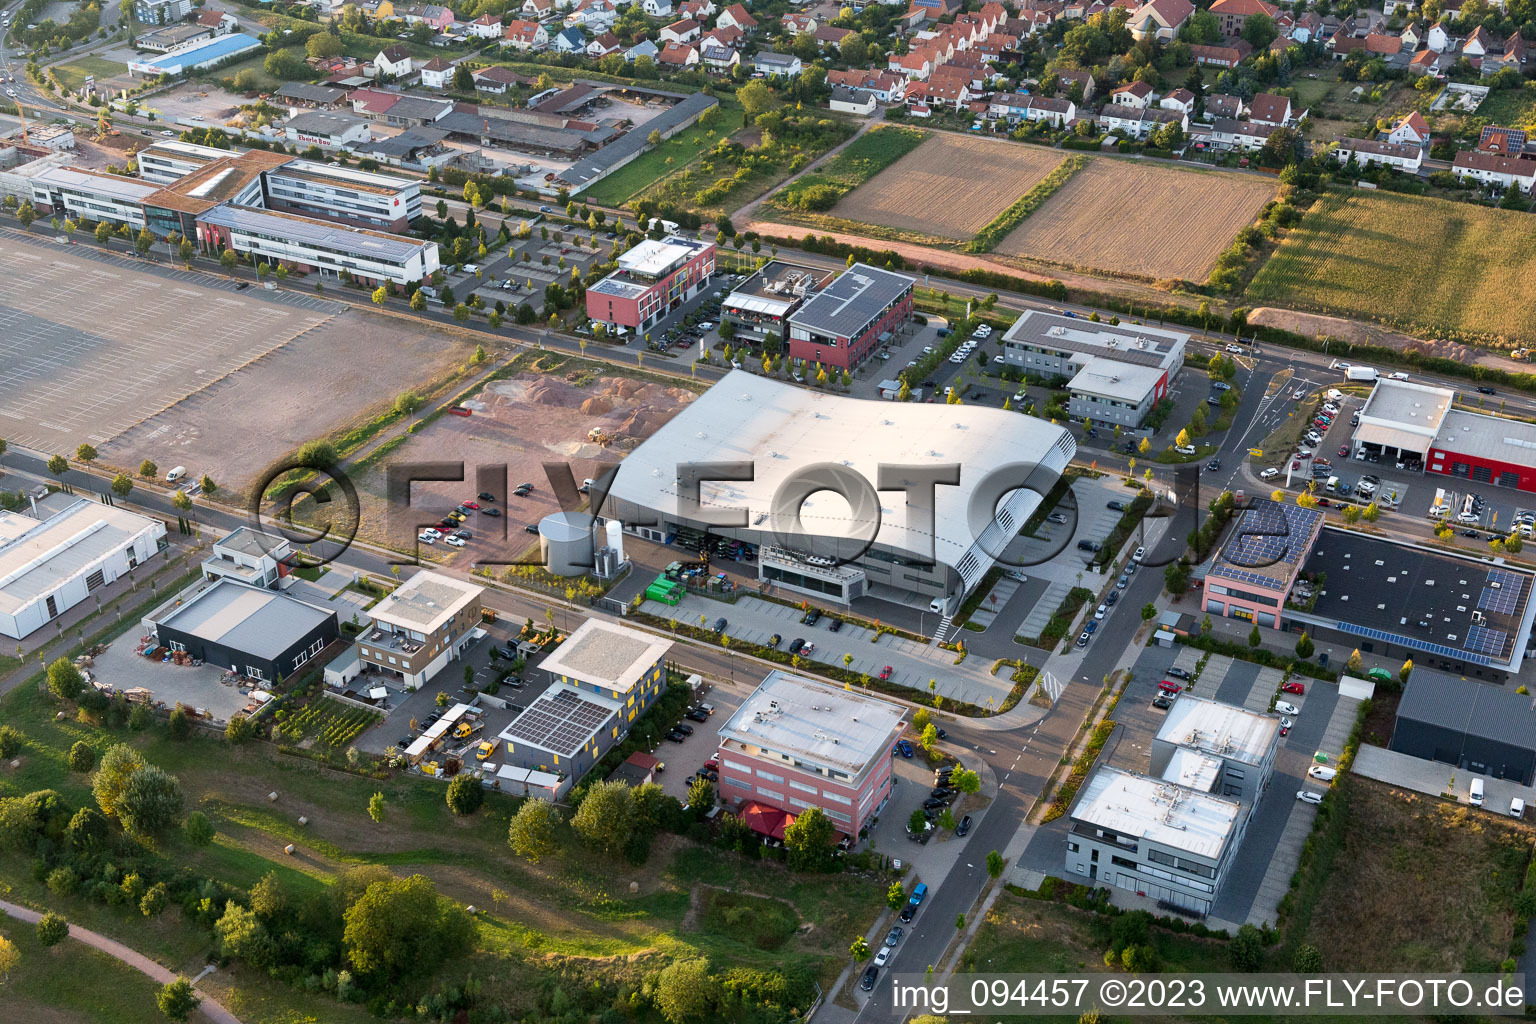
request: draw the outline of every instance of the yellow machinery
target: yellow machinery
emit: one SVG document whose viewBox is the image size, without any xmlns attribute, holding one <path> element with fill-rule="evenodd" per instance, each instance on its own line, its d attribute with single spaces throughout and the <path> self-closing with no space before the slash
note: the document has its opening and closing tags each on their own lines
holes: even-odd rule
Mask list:
<svg viewBox="0 0 1536 1024">
<path fill-rule="evenodd" d="M 421 765 L 421 769 L 424 774 L 431 776 L 436 776 L 439 771 L 439 764 L 435 761 L 425 762 Z"/>
</svg>

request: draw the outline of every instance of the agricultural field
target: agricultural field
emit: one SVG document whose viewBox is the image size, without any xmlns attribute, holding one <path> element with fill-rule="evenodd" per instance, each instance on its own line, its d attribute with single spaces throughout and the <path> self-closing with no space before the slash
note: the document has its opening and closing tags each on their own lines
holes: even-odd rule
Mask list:
<svg viewBox="0 0 1536 1024">
<path fill-rule="evenodd" d="M 1528 272 L 1536 258 L 1536 223 L 1525 214 L 1430 198 L 1364 191 L 1323 196 L 1263 266 L 1245 291 L 1245 299 L 1382 323 L 1418 337 L 1445 336 L 1472 342 L 1531 336 L 1536 330 L 1536 289 Z"/>
<path fill-rule="evenodd" d="M 834 217 L 958 240 L 972 237 L 1062 162 L 1063 155 L 1046 149 L 1002 141 L 945 133 L 937 135 L 865 183 L 832 209 Z"/>
<path fill-rule="evenodd" d="M 283 722 L 281 727 L 286 741 L 296 745 L 312 744 L 342 751 L 368 728 L 380 720 L 380 715 L 371 711 L 346 705 L 322 696 L 314 699 L 300 711 Z"/>
<path fill-rule="evenodd" d="M 679 170 L 692 162 L 722 136 L 718 129 L 697 124 L 665 140 L 606 177 L 600 179 L 580 194 L 580 198 L 595 204 L 611 207 L 622 205 L 637 193 L 675 170 Z"/>
<path fill-rule="evenodd" d="M 930 136 L 915 128 L 879 125 L 850 143 L 824 166 L 793 181 L 769 200 L 772 205 L 790 212 L 814 212 L 830 210 L 838 201 L 922 144 Z"/>
<path fill-rule="evenodd" d="M 1064 266 L 1160 279 L 1204 280 L 1214 262 L 1239 229 L 1251 223 L 1276 190 L 1273 183 L 1257 177 L 1190 171 L 1099 157 L 1078 173 L 996 247 L 996 252 Z"/>
</svg>

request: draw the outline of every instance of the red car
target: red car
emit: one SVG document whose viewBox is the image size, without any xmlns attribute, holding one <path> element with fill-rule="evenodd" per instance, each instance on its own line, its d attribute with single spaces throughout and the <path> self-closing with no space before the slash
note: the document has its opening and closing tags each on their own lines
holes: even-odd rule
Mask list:
<svg viewBox="0 0 1536 1024">
<path fill-rule="evenodd" d="M 879 678 L 883 681 L 888 681 L 891 679 L 893 672 L 893 666 L 887 665 L 880 671 Z"/>
<path fill-rule="evenodd" d="M 1293 461 L 1291 467 L 1293 471 L 1299 470 L 1301 467 L 1300 461 Z"/>
<path fill-rule="evenodd" d="M 1321 507 L 1331 507 L 1331 503 L 1328 499 L 1324 498 L 1318 498 L 1317 501 L 1317 505 Z"/>
<path fill-rule="evenodd" d="M 1338 447 L 1337 456 L 1341 458 L 1347 457 L 1349 453 L 1349 449 L 1347 445 Z"/>
<path fill-rule="evenodd" d="M 1182 687 L 1178 684 L 1166 679 L 1158 683 L 1158 689 L 1162 692 L 1171 695 L 1181 692 Z"/>
<path fill-rule="evenodd" d="M 1282 687 L 1282 691 L 1289 694 L 1304 695 L 1305 691 L 1305 684 L 1293 681 L 1285 683 Z"/>
<path fill-rule="evenodd" d="M 462 503 L 462 507 L 474 510 L 479 510 L 481 506 L 476 501 L 466 501 Z"/>
</svg>

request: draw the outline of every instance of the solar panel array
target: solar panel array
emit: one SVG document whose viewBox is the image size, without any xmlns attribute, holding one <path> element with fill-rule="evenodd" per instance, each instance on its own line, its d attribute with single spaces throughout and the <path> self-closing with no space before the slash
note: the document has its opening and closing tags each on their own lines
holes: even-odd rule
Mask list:
<svg viewBox="0 0 1536 1024">
<path fill-rule="evenodd" d="M 1426 641 L 1416 638 L 1358 625 L 1354 623 L 1339 621 L 1334 626 L 1340 631 L 1441 655 L 1450 659 L 1470 661 L 1477 664 L 1490 665 L 1492 660 L 1480 654 Z"/>
<path fill-rule="evenodd" d="M 1482 590 L 1478 603 L 1478 609 L 1496 614 L 1515 615 L 1523 605 L 1528 577 L 1502 569 L 1489 569 L 1487 583 Z"/>
<path fill-rule="evenodd" d="M 1273 501 L 1258 500 L 1244 511 L 1236 529 L 1223 548 L 1220 561 L 1212 570 L 1215 575 L 1270 589 L 1278 589 L 1283 584 L 1270 576 L 1253 570 L 1265 569 L 1295 559 L 1294 544 L 1305 542 L 1310 532 L 1315 513 L 1304 509 L 1292 509 Z"/>
<path fill-rule="evenodd" d="M 1512 644 L 1509 634 L 1503 630 L 1473 624 L 1468 630 L 1464 646 L 1467 650 L 1502 658 L 1507 657 Z"/>
<path fill-rule="evenodd" d="M 556 753 L 569 755 L 574 753 L 615 713 L 608 707 L 583 698 L 569 690 L 560 689 L 539 699 L 510 724 L 504 734 L 509 738 L 520 739 Z"/>
</svg>

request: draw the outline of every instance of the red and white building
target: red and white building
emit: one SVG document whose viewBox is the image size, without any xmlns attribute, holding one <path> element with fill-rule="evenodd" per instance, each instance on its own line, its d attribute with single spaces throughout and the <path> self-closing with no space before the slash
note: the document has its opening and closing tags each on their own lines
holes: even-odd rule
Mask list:
<svg viewBox="0 0 1536 1024">
<path fill-rule="evenodd" d="M 1255 496 L 1243 512 L 1209 568 L 1202 592 L 1202 613 L 1240 619 L 1268 628 L 1279 628 L 1288 597 L 1324 523 L 1324 512 Z"/>
<path fill-rule="evenodd" d="M 861 363 L 911 318 L 914 279 L 857 262 L 789 316 L 789 353 L 797 363 L 816 364 L 841 369 L 851 369 Z"/>
<path fill-rule="evenodd" d="M 787 823 L 776 815 L 762 813 L 766 807 L 794 816 L 813 806 L 821 809 L 845 835 L 855 838 L 890 795 L 892 787 L 892 747 L 903 728 L 904 708 L 887 701 L 774 669 L 719 730 L 719 796 L 726 805 L 739 812 L 756 803 L 754 813 L 773 821 L 769 828 L 780 829 Z"/>
<path fill-rule="evenodd" d="M 588 317 L 611 328 L 644 333 L 668 312 L 699 292 L 715 272 L 715 244 L 678 236 L 670 236 L 661 240 L 646 240 L 619 256 L 617 270 L 589 288 L 585 295 Z"/>
</svg>

